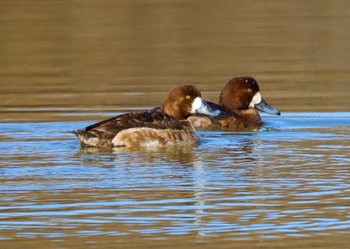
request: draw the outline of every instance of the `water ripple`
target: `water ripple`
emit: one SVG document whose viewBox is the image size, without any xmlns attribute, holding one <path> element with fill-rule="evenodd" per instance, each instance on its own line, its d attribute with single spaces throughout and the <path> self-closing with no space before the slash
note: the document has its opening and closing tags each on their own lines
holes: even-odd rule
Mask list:
<svg viewBox="0 0 350 249">
<path fill-rule="evenodd" d="M 348 114 L 341 118 L 337 115 L 301 115 L 309 118 L 308 123 L 299 122 L 300 115 L 287 114 L 285 118 L 278 119 L 266 117 L 268 125 L 259 131 L 249 132 L 199 132 L 202 144 L 193 148 L 152 151 L 143 150 L 133 151 L 116 151 L 82 150 L 70 130 L 84 126 L 86 122 L 8 123 L 0 124 L 0 147 L 1 151 L 0 174 L 0 229 L 9 232 L 2 236 L 2 241 L 13 237 L 34 238 L 40 236 L 55 239 L 70 236 L 125 236 L 134 234 L 155 236 L 160 240 L 169 235 L 187 235 L 195 233 L 202 238 L 219 234 L 225 234 L 238 240 L 247 240 L 257 235 L 263 238 L 307 237 L 314 235 L 328 235 L 350 231 L 348 198 L 350 188 L 349 149 L 350 119 Z"/>
</svg>

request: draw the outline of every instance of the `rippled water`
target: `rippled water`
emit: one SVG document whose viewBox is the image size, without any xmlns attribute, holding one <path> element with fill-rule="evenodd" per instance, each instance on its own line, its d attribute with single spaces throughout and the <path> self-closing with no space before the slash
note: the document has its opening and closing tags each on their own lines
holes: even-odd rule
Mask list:
<svg viewBox="0 0 350 249">
<path fill-rule="evenodd" d="M 199 248 L 348 248 L 350 241 L 350 166 L 350 108 L 350 52 L 350 1 L 342 0 L 297 1 L 275 0 L 254 1 L 222 0 L 118 0 L 62 1 L 13 0 L 0 3 L 0 248 Z M 266 125 L 256 132 L 200 132 L 201 144 L 192 148 L 153 150 L 124 150 L 110 151 L 81 149 L 77 140 L 70 131 L 117 114 L 159 106 L 170 89 L 176 85 L 192 82 L 202 91 L 203 97 L 216 102 L 223 86 L 232 76 L 251 75 L 258 80 L 263 98 L 283 113 L 281 117 L 263 116 Z"/>
<path fill-rule="evenodd" d="M 198 147 L 155 151 L 102 151 L 81 149 L 78 141 L 70 131 L 87 125 L 94 121 L 74 122 L 0 123 L 0 193 L 0 221 L 1 239 L 5 246 L 12 241 L 26 241 L 35 239 L 60 244 L 74 240 L 82 246 L 104 240 L 126 246 L 134 243 L 168 243 L 173 239 L 212 244 L 223 239 L 229 246 L 234 241 L 245 243 L 268 239 L 285 239 L 283 246 L 288 249 L 289 239 L 323 237 L 342 235 L 350 236 L 350 140 L 350 113 L 286 113 L 280 117 L 263 116 L 267 124 L 258 132 L 200 132 L 201 142 Z"/>
</svg>

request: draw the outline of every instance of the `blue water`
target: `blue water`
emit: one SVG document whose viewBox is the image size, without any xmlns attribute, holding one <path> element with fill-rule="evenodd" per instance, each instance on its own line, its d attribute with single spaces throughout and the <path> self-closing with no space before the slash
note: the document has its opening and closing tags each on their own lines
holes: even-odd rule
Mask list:
<svg viewBox="0 0 350 249">
<path fill-rule="evenodd" d="M 205 240 L 215 236 L 232 240 L 298 238 L 350 233 L 350 113 L 287 113 L 279 117 L 263 116 L 265 124 L 260 130 L 252 132 L 214 132 L 200 131 L 201 143 L 193 148 L 162 149 L 157 151 L 137 150 L 125 150 L 107 151 L 91 149 L 81 149 L 78 141 L 70 131 L 87 125 L 97 120 L 75 122 L 0 123 L 0 240 L 13 241 L 19 239 L 45 238 L 53 241 L 79 237 L 83 241 L 93 241 L 96 236 L 105 236 L 118 239 L 119 243 L 127 244 L 130 237 L 137 236 L 154 239 L 167 239 L 176 236 L 193 236 L 197 239 Z"/>
</svg>

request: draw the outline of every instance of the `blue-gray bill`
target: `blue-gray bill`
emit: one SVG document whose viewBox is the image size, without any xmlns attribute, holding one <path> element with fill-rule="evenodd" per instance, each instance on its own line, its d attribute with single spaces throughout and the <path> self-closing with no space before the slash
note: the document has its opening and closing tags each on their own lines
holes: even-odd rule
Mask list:
<svg viewBox="0 0 350 249">
<path fill-rule="evenodd" d="M 280 111 L 271 106 L 263 99 L 261 99 L 261 102 L 255 105 L 255 108 L 261 111 L 265 112 L 269 114 L 276 115 L 280 115 L 281 113 Z"/>
<path fill-rule="evenodd" d="M 201 105 L 196 111 L 197 113 L 202 114 L 209 116 L 215 116 L 227 114 L 222 110 L 223 109 L 210 105 L 207 101 L 203 100 Z"/>
</svg>

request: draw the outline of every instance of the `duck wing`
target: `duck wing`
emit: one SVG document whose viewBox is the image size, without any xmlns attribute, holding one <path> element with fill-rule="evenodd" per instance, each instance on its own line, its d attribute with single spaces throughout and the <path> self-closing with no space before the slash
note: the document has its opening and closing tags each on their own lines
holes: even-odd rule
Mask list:
<svg viewBox="0 0 350 249">
<path fill-rule="evenodd" d="M 183 127 L 179 121 L 173 117 L 167 114 L 162 112 L 152 111 L 148 111 L 144 112 L 140 112 L 123 114 L 94 124 L 89 126 L 85 128 L 85 130 L 96 135 L 100 137 L 102 133 L 104 137 L 113 137 L 121 131 L 126 129 L 133 128 L 142 127 L 158 129 L 183 129 Z"/>
</svg>

